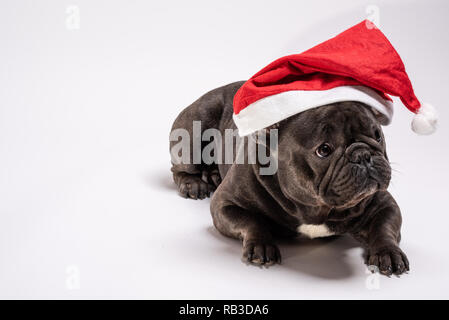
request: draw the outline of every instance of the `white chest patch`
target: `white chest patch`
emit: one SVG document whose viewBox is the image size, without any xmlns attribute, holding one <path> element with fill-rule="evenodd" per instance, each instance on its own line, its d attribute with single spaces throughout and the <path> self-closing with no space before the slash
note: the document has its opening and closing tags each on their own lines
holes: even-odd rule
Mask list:
<svg viewBox="0 0 449 320">
<path fill-rule="evenodd" d="M 310 238 L 313 238 L 326 237 L 334 235 L 334 233 L 330 231 L 328 227 L 324 224 L 317 225 L 311 224 L 302 224 L 297 228 L 297 232 L 298 232 L 305 235 Z"/>
</svg>

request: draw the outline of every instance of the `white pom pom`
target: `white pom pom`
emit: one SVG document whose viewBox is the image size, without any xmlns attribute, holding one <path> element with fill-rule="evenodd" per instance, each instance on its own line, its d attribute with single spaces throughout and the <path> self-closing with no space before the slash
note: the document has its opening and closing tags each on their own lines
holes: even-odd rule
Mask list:
<svg viewBox="0 0 449 320">
<path fill-rule="evenodd" d="M 429 104 L 425 103 L 421 105 L 421 106 L 418 112 L 414 117 L 411 126 L 413 131 L 418 134 L 423 135 L 428 135 L 434 133 L 437 127 L 438 117 L 435 108 Z"/>
</svg>

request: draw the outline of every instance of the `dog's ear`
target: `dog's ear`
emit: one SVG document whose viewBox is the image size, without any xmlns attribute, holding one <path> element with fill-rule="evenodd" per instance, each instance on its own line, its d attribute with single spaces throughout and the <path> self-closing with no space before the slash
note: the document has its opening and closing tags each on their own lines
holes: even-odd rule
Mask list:
<svg viewBox="0 0 449 320">
<path fill-rule="evenodd" d="M 278 130 L 280 126 L 280 122 L 277 123 L 270 126 L 260 130 L 249 135 L 248 138 L 254 140 L 257 144 L 261 144 L 266 146 L 269 145 L 272 137 L 277 140 L 278 138 Z"/>
<path fill-rule="evenodd" d="M 280 122 L 279 122 L 277 123 L 276 123 L 266 128 L 265 129 L 267 134 L 269 135 L 271 130 L 275 129 L 278 130 L 280 126 Z"/>
<path fill-rule="evenodd" d="M 372 112 L 374 116 L 375 117 L 379 124 L 384 125 L 384 126 L 389 124 L 390 122 L 390 120 L 383 114 L 377 110 L 373 108 L 369 108 Z"/>
</svg>

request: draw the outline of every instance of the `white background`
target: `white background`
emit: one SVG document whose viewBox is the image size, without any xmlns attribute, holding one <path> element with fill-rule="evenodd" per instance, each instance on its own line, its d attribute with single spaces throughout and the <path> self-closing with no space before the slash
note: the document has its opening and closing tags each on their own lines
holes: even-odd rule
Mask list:
<svg viewBox="0 0 449 320">
<path fill-rule="evenodd" d="M 448 108 L 447 104 L 449 53 L 447 38 L 449 5 L 448 1 L 260 1 L 131 1 L 32 1 L 2 0 L 0 4 L 0 298 L 230 298 L 305 299 L 318 298 L 449 298 L 448 213 Z M 173 120 L 182 109 L 208 90 L 238 80 L 246 79 L 273 60 L 284 55 L 300 52 L 375 14 L 378 9 L 381 28 L 402 56 L 418 97 L 435 105 L 440 110 L 440 129 L 434 136 L 420 137 L 410 131 L 411 113 L 397 102 L 393 124 L 385 129 L 390 157 L 395 171 L 390 189 L 401 207 L 404 219 L 402 247 L 411 261 L 411 272 L 399 278 L 380 277 L 377 291 L 365 283 L 371 281 L 362 262 L 362 250 L 348 238 L 287 243 L 280 245 L 285 264 L 267 269 L 244 265 L 240 260 L 241 244 L 220 235 L 212 226 L 208 201 L 186 200 L 178 196 L 169 171 L 168 135 Z M 79 9 L 79 30 L 73 19 L 71 5 Z"/>
</svg>

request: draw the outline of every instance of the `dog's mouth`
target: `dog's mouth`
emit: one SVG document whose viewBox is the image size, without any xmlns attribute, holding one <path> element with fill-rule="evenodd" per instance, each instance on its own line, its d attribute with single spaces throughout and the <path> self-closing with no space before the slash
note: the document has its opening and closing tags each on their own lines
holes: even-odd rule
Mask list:
<svg viewBox="0 0 449 320">
<path fill-rule="evenodd" d="M 330 182 L 324 195 L 323 200 L 332 207 L 339 208 L 347 208 L 355 205 L 369 196 L 380 190 L 386 190 L 389 184 L 391 177 L 391 169 L 387 160 L 382 156 L 373 156 L 372 160 L 369 164 L 361 163 L 352 163 L 347 161 L 341 168 Z"/>
</svg>

